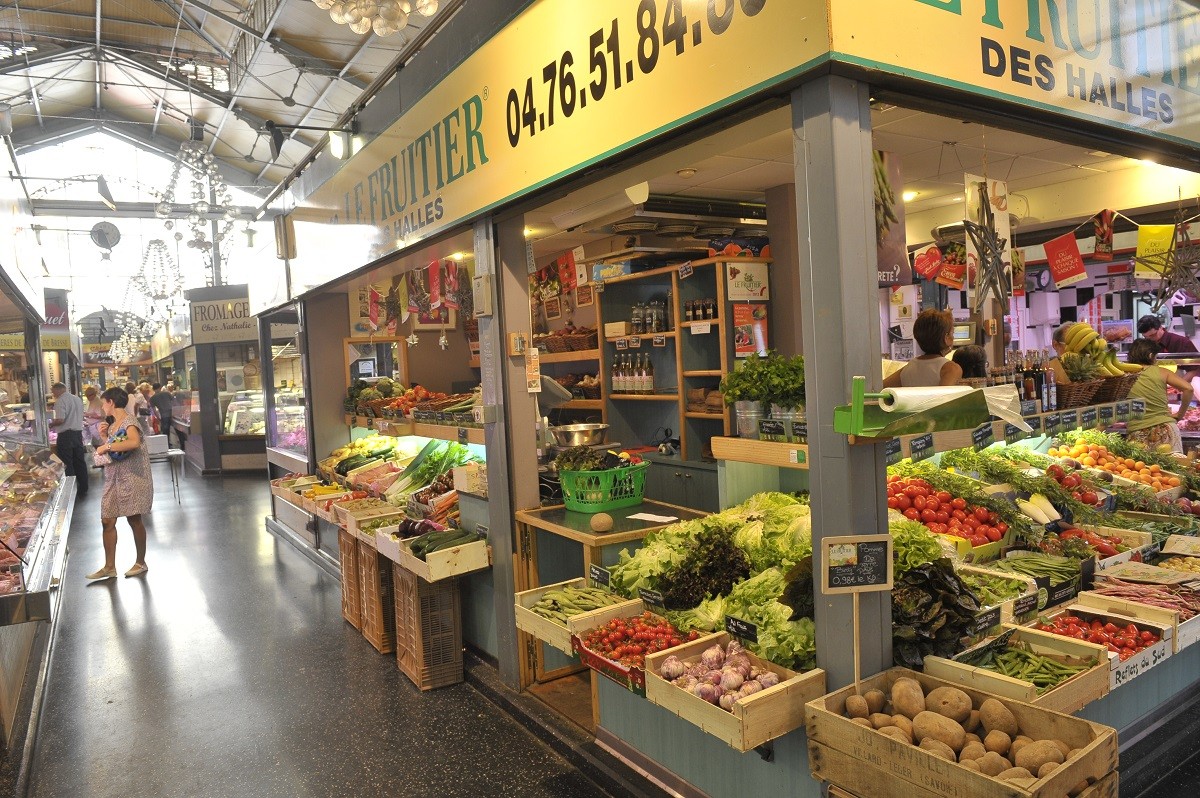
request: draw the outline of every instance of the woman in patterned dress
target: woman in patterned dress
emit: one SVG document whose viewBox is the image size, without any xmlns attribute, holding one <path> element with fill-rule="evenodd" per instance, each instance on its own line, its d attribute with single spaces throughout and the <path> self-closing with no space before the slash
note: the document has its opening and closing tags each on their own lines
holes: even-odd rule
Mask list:
<svg viewBox="0 0 1200 798">
<path fill-rule="evenodd" d="M 116 522 L 119 517 L 126 517 L 133 531 L 136 553 L 136 563 L 125 573 L 126 577 L 140 576 L 149 570 L 145 562 L 146 534 L 143 516 L 152 510 L 153 486 L 148 453 L 137 420 L 126 411 L 131 399 L 122 388 L 111 388 L 101 395 L 103 408 L 108 420 L 98 428 L 105 441 L 95 449 L 97 454 L 109 454 L 114 461 L 104 467 L 104 488 L 101 507 L 105 564 L 103 568 L 86 576 L 90 580 L 114 578 L 117 574 L 115 560 L 117 537 Z"/>
</svg>

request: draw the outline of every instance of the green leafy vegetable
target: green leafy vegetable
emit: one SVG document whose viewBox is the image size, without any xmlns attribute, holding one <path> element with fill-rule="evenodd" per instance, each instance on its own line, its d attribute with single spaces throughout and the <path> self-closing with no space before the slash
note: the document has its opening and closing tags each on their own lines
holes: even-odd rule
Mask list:
<svg viewBox="0 0 1200 798">
<path fill-rule="evenodd" d="M 930 655 L 948 657 L 956 653 L 966 629 L 981 608 L 976 598 L 954 571 L 949 559 L 942 558 L 911 569 L 895 581 L 892 591 L 893 657 L 895 664 L 917 670 L 923 668 L 923 657 Z"/>
<path fill-rule="evenodd" d="M 937 539 L 922 523 L 904 518 L 889 521 L 889 531 L 893 539 L 894 577 L 899 577 L 911 569 L 931 562 L 943 556 L 942 548 Z"/>
<path fill-rule="evenodd" d="M 750 576 L 750 563 L 745 553 L 734 544 L 733 534 L 727 529 L 713 528 L 702 530 L 696 537 L 695 544 L 679 566 L 666 574 L 660 582 L 660 590 L 667 607 L 689 608 L 697 605 L 706 598 L 727 593 L 737 583 Z"/>
</svg>

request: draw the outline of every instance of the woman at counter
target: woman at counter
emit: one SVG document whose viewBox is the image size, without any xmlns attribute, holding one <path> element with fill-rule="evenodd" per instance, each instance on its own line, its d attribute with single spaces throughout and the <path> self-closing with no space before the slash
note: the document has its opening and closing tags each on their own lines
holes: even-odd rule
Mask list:
<svg viewBox="0 0 1200 798">
<path fill-rule="evenodd" d="M 1129 393 L 1129 398 L 1142 399 L 1145 403 L 1145 414 L 1140 418 L 1127 422 L 1128 438 L 1131 442 L 1155 451 L 1161 446 L 1169 446 L 1173 452 L 1183 453 L 1182 440 L 1177 421 L 1183 417 L 1191 403 L 1194 392 L 1191 384 L 1178 375 L 1156 364 L 1157 344 L 1143 337 L 1132 344 L 1128 353 L 1128 362 L 1144 365 L 1143 369 Z M 1181 400 L 1179 410 L 1172 416 L 1168 405 L 1167 386 L 1174 388 L 1180 392 Z"/>
<path fill-rule="evenodd" d="M 914 323 L 913 335 L 923 354 L 911 360 L 902 368 L 887 377 L 884 381 L 884 388 L 907 387 L 953 386 L 963 377 L 962 367 L 945 356 L 952 346 L 953 321 L 950 312 L 927 309 L 920 313 Z"/>
</svg>

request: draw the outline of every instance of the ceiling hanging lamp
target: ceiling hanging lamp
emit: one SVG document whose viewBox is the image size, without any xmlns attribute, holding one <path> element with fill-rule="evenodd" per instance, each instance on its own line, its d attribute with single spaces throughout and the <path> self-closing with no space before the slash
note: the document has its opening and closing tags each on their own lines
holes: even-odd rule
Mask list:
<svg viewBox="0 0 1200 798">
<path fill-rule="evenodd" d="M 356 34 L 366 34 L 373 31 L 377 36 L 386 37 L 402 31 L 408 24 L 409 16 L 414 10 L 422 16 L 431 16 L 437 12 L 440 0 L 418 0 L 414 3 L 407 0 L 312 0 L 320 8 L 328 11 L 331 18 L 335 23 L 348 25 Z"/>
</svg>

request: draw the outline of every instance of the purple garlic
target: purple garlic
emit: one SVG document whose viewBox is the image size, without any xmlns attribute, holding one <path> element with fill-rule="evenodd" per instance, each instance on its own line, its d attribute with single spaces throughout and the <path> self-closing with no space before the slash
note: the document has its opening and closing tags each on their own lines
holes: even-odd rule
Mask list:
<svg viewBox="0 0 1200 798">
<path fill-rule="evenodd" d="M 763 689 L 769 688 L 778 685 L 780 682 L 780 678 L 778 674 L 768 671 L 766 671 L 757 678 L 757 682 L 761 685 Z"/>
<path fill-rule="evenodd" d="M 673 680 L 678 678 L 684 674 L 686 669 L 683 663 L 677 656 L 671 655 L 664 659 L 659 670 L 659 675 L 668 680 Z"/>
<path fill-rule="evenodd" d="M 719 706 L 726 711 L 732 712 L 733 705 L 737 698 L 735 693 L 730 692 L 722 695 L 719 700 Z"/>
<path fill-rule="evenodd" d="M 692 691 L 695 695 L 708 702 L 714 704 L 718 704 L 722 694 L 720 689 L 717 685 L 708 683 L 700 683 L 695 686 Z"/>
<path fill-rule="evenodd" d="M 725 654 L 719 644 L 715 644 L 704 651 L 701 656 L 701 663 L 710 669 L 717 669 L 721 668 L 725 660 Z"/>
<path fill-rule="evenodd" d="M 720 684 L 721 689 L 725 692 L 731 692 L 736 691 L 742 687 L 745 680 L 741 673 L 736 668 L 725 668 L 722 673 L 722 678 Z"/>
</svg>

